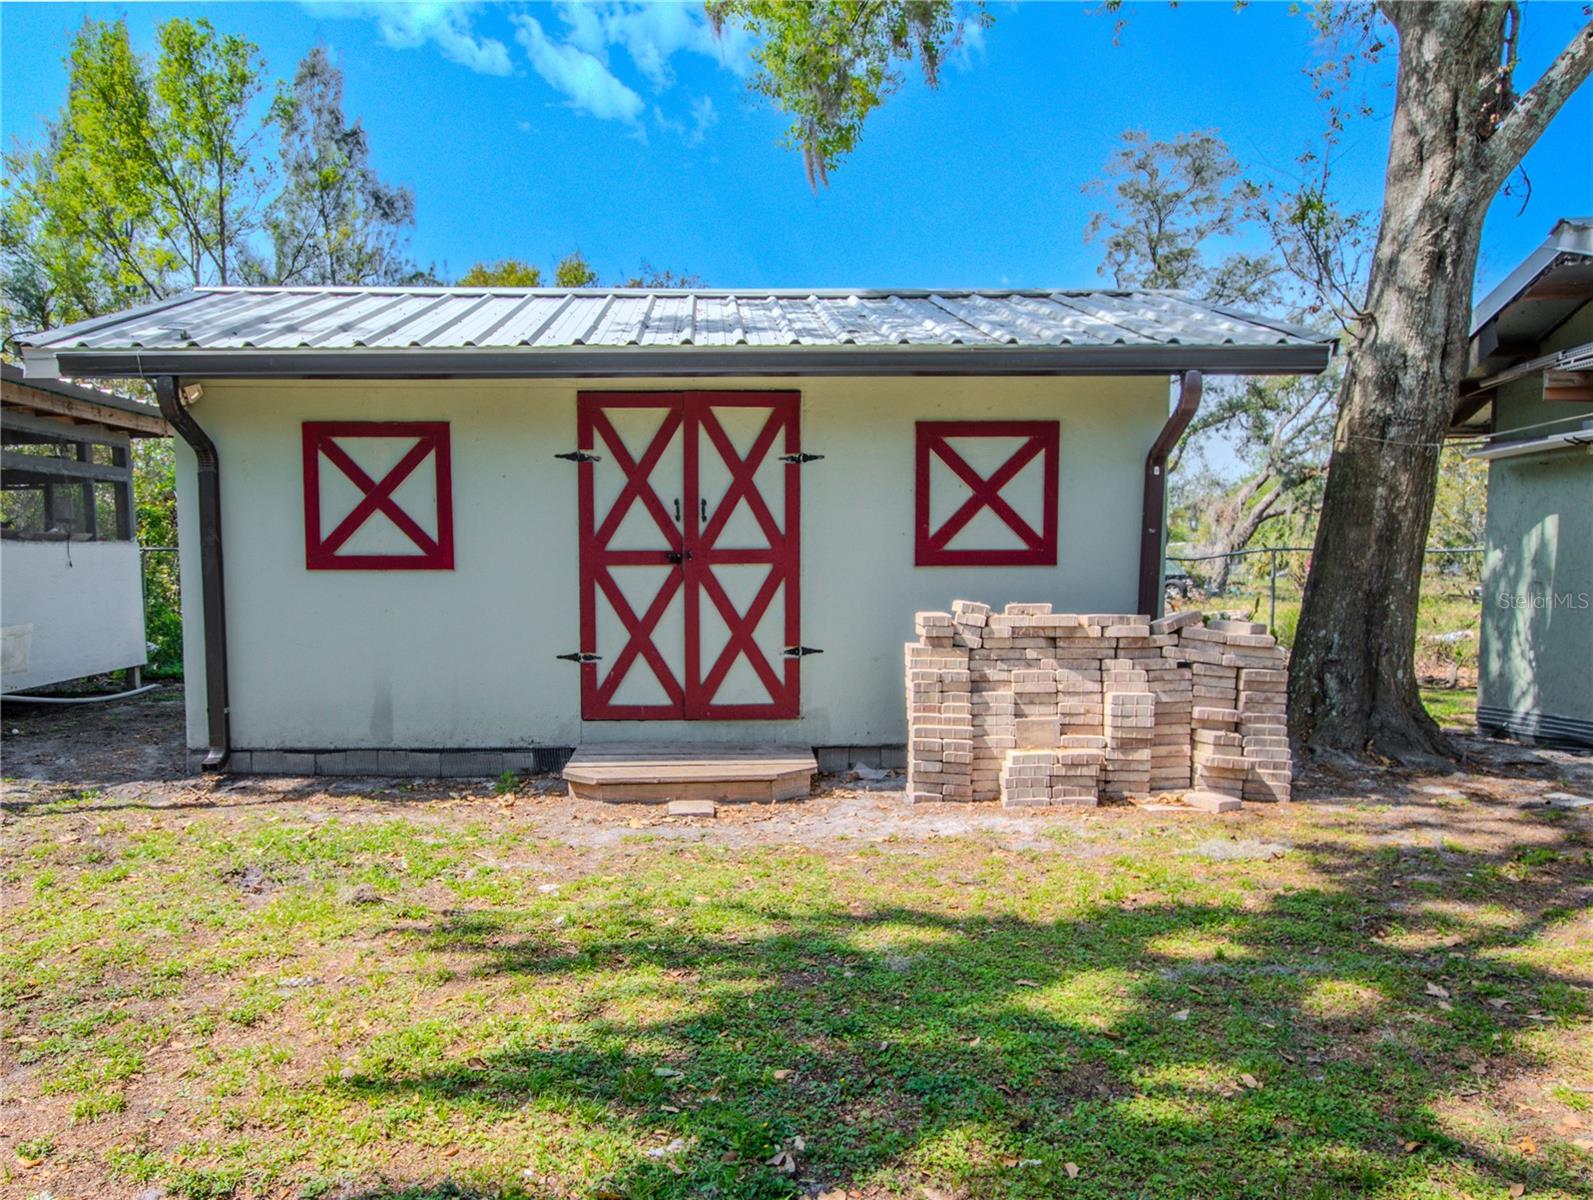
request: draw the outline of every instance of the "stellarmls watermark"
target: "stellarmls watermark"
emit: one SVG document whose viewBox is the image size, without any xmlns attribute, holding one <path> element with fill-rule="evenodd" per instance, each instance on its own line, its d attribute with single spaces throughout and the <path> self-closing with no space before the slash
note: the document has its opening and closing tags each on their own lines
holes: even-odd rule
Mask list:
<svg viewBox="0 0 1593 1200">
<path fill-rule="evenodd" d="M 1514 610 L 1586 610 L 1593 607 L 1593 592 L 1583 591 L 1571 591 L 1559 592 L 1551 591 L 1511 592 L 1500 590 L 1496 596 L 1496 607 Z"/>
</svg>

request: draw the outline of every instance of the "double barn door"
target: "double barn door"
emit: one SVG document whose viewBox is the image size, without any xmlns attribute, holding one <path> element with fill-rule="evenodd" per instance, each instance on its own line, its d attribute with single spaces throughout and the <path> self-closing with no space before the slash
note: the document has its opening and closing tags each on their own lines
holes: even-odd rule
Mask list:
<svg viewBox="0 0 1593 1200">
<path fill-rule="evenodd" d="M 799 396 L 794 392 L 692 392 L 678 393 L 582 393 L 578 400 L 582 710 L 587 720 L 704 719 L 779 719 L 799 716 Z"/>
</svg>

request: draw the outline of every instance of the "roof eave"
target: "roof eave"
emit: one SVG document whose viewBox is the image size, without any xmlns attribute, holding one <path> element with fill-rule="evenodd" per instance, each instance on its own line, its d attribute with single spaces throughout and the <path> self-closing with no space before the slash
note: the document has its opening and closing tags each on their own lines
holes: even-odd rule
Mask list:
<svg viewBox="0 0 1593 1200">
<path fill-rule="evenodd" d="M 807 348 L 597 347 L 548 349 L 238 350 L 171 349 L 144 351 L 30 347 L 23 352 L 28 374 L 63 374 L 84 378 L 179 376 L 214 378 L 616 378 L 738 376 L 852 376 L 1163 375 L 1188 370 L 1237 375 L 1310 375 L 1325 371 L 1335 348 L 1332 341 L 1303 344 L 1191 346 L 1178 344 L 1056 347 L 858 346 Z"/>
</svg>

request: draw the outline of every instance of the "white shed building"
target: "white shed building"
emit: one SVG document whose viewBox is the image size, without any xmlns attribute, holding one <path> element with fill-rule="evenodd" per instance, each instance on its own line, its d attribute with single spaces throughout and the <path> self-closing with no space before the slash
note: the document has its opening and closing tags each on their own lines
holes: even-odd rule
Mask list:
<svg viewBox="0 0 1593 1200">
<path fill-rule="evenodd" d="M 36 337 L 24 348 L 28 371 L 150 378 L 177 433 L 190 748 L 232 770 L 475 774 L 555 765 L 574 747 L 600 742 L 763 743 L 820 748 L 852 760 L 892 762 L 905 737 L 900 662 L 913 614 L 965 595 L 996 603 L 1044 599 L 1074 611 L 1142 611 L 1160 604 L 1165 457 L 1199 402 L 1200 374 L 1314 374 L 1328 363 L 1332 339 L 1267 318 L 1159 292 L 776 292 L 465 289 L 232 289 L 210 289 Z"/>
</svg>

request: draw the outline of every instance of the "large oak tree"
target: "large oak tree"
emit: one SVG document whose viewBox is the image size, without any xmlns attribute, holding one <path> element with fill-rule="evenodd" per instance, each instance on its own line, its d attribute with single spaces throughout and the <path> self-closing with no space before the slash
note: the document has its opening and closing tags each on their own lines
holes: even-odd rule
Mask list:
<svg viewBox="0 0 1593 1200">
<path fill-rule="evenodd" d="M 1290 696 L 1290 727 L 1302 748 L 1359 752 L 1371 749 L 1408 759 L 1444 754 L 1448 746 L 1420 703 L 1414 667 L 1414 643 L 1423 551 L 1434 500 L 1440 449 L 1465 364 L 1471 292 L 1483 219 L 1492 199 L 1571 94 L 1593 72 L 1593 22 L 1581 29 L 1537 81 L 1518 95 L 1515 78 L 1522 13 L 1514 0 L 1459 0 L 1443 3 L 1385 1 L 1377 5 L 1322 5 L 1316 17 L 1330 34 L 1378 37 L 1385 21 L 1397 43 L 1398 69 L 1380 230 L 1339 397 L 1339 413 L 1317 541 L 1295 645 Z M 916 61 L 931 84 L 962 25 L 950 0 L 834 0 L 806 5 L 767 0 L 712 0 L 708 9 L 716 22 L 739 21 L 760 37 L 754 87 L 793 115 L 789 138 L 803 152 L 810 179 L 821 181 L 857 145 L 866 118 L 900 81 L 900 64 Z"/>
</svg>

